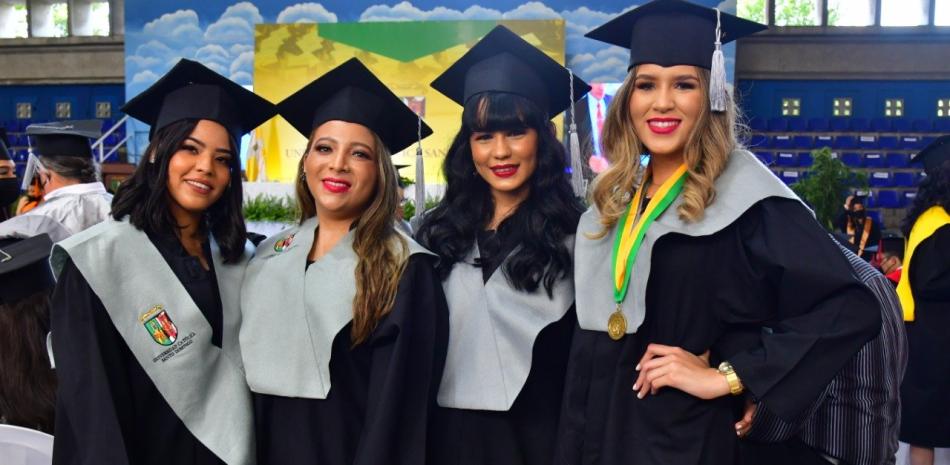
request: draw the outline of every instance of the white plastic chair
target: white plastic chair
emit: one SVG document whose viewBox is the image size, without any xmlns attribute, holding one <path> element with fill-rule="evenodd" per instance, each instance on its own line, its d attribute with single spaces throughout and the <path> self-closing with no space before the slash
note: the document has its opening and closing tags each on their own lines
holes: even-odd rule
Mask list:
<svg viewBox="0 0 950 465">
<path fill-rule="evenodd" d="M 52 464 L 53 436 L 40 431 L 9 425 L 0 424 L 0 461 L 4 465 L 48 465 Z"/>
</svg>

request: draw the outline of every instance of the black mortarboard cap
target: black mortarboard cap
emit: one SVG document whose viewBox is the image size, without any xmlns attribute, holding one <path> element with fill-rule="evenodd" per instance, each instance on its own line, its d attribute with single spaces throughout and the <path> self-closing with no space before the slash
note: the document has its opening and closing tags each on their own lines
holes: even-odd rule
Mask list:
<svg viewBox="0 0 950 465">
<path fill-rule="evenodd" d="M 533 102 L 551 118 L 571 106 L 571 73 L 560 64 L 504 26 L 495 27 L 458 60 L 432 82 L 431 86 L 457 103 L 464 106 L 472 97 L 485 92 L 495 92 L 516 94 Z M 586 82 L 575 76 L 573 80 L 573 97 L 578 100 L 591 89 Z"/>
<path fill-rule="evenodd" d="M 224 126 L 235 140 L 264 123 L 276 114 L 275 106 L 270 102 L 201 64 L 187 59 L 181 59 L 172 69 L 151 86 L 121 107 L 123 112 L 150 125 L 150 137 L 158 130 L 172 123 L 183 120 L 202 119 L 214 121 Z"/>
<path fill-rule="evenodd" d="M 929 176 L 936 175 L 940 167 L 950 159 L 950 135 L 944 135 L 939 137 L 912 157 L 913 162 L 923 163 L 925 173 Z"/>
<path fill-rule="evenodd" d="M 98 120 L 69 120 L 44 123 L 37 123 L 27 126 L 26 133 L 35 140 L 34 153 L 39 156 L 69 156 L 87 158 L 92 158 L 91 142 L 101 136 L 101 128 L 102 122 Z"/>
<path fill-rule="evenodd" d="M 1 140 L 0 141 L 0 160 L 12 160 L 9 151 L 5 142 Z"/>
<path fill-rule="evenodd" d="M 432 133 L 432 130 L 398 97 L 356 58 L 352 58 L 308 84 L 278 104 L 278 112 L 299 132 L 305 137 L 309 137 L 313 129 L 328 121 L 338 120 L 363 125 L 378 135 L 393 155 Z M 421 139 L 419 136 L 421 123 Z"/>
<path fill-rule="evenodd" d="M 48 260 L 53 243 L 48 235 L 43 234 L 0 246 L 0 303 L 7 304 L 54 287 L 55 283 Z"/>
<path fill-rule="evenodd" d="M 663 66 L 690 65 L 711 70 L 716 38 L 717 13 L 714 9 L 679 0 L 655 0 L 622 14 L 587 33 L 586 37 L 630 49 L 629 67 L 647 63 Z M 724 44 L 754 33 L 767 29 L 765 25 L 725 13 L 719 13 L 721 22 L 720 41 Z"/>
</svg>

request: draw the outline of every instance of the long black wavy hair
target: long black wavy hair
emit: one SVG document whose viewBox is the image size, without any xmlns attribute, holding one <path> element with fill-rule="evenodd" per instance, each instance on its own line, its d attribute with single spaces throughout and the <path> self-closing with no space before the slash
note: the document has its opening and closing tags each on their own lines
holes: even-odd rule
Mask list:
<svg viewBox="0 0 950 465">
<path fill-rule="evenodd" d="M 198 124 L 198 120 L 190 119 L 172 123 L 158 130 L 152 137 L 143 157 L 133 174 L 120 185 L 112 201 L 112 217 L 118 220 L 128 217 L 131 224 L 140 230 L 177 237 L 180 229 L 169 207 L 170 196 L 167 187 L 169 162 Z M 203 232 L 209 232 L 217 242 L 225 263 L 233 263 L 239 259 L 244 250 L 247 234 L 242 211 L 243 197 L 239 152 L 233 137 L 229 137 L 232 155 L 231 160 L 230 182 L 223 195 L 204 213 Z"/>
<path fill-rule="evenodd" d="M 11 424 L 53 433 L 57 381 L 55 373 L 51 368 L 46 349 L 46 335 L 50 329 L 49 302 L 50 290 L 45 290 L 15 301 L 0 305 L 0 374 L 0 417 L 5 417 L 6 421 Z"/>
<path fill-rule="evenodd" d="M 914 201 L 905 218 L 901 228 L 905 237 L 910 237 L 910 232 L 919 216 L 928 209 L 934 206 L 942 206 L 946 211 L 950 212 L 950 160 L 942 164 L 933 174 L 925 177 L 918 186 L 918 190 Z"/>
<path fill-rule="evenodd" d="M 528 180 L 529 194 L 514 213 L 499 226 L 499 231 L 510 228 L 518 234 L 520 247 L 510 258 L 504 268 L 507 279 L 518 290 L 534 293 L 542 284 L 550 296 L 556 281 L 572 273 L 572 259 L 564 240 L 575 232 L 583 207 L 574 195 L 566 173 L 567 157 L 563 145 L 557 140 L 547 115 L 529 100 L 513 94 L 499 93 L 486 93 L 469 101 L 464 107 L 461 128 L 453 140 L 443 164 L 443 172 L 447 182 L 446 193 L 440 204 L 427 214 L 417 234 L 417 240 L 441 257 L 437 270 L 442 279 L 446 279 L 455 264 L 463 260 L 474 245 L 478 232 L 484 229 L 493 217 L 494 204 L 488 183 L 476 173 L 470 145 L 470 136 L 475 132 L 489 132 L 534 129 L 538 136 L 536 169 Z"/>
</svg>

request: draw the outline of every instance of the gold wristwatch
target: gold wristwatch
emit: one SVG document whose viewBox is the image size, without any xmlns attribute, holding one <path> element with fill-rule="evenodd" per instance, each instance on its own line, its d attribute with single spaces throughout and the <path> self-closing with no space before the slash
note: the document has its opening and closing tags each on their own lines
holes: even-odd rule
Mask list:
<svg viewBox="0 0 950 465">
<path fill-rule="evenodd" d="M 718 367 L 718 371 L 725 376 L 731 393 L 733 395 L 739 395 L 744 391 L 744 387 L 733 367 L 728 361 L 723 361 Z"/>
</svg>

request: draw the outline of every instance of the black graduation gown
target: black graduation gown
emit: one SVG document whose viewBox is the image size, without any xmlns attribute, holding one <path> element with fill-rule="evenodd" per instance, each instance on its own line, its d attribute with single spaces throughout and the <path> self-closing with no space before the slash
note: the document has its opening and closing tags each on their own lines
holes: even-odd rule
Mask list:
<svg viewBox="0 0 950 465">
<path fill-rule="evenodd" d="M 914 445 L 928 447 L 950 447 L 950 346 L 947 335 L 950 330 L 950 225 L 945 225 L 917 246 L 911 260 L 910 281 L 915 303 L 915 321 L 905 323 L 907 331 L 909 350 L 907 369 L 901 388 L 902 411 L 900 440 Z"/>
<path fill-rule="evenodd" d="M 216 465 L 224 463 L 188 431 L 140 365 L 115 327 L 101 301 L 72 261 L 68 259 L 59 278 L 52 300 L 52 335 L 58 381 L 54 450 L 54 465 L 162 465 L 173 464 Z M 211 325 L 213 344 L 220 347 L 222 339 L 222 307 L 209 247 L 203 250 L 212 269 L 205 271 L 196 258 L 188 255 L 176 237 L 148 236 Z"/>
<path fill-rule="evenodd" d="M 733 464 L 738 460 L 737 441 L 734 425 L 742 411 L 742 396 L 728 396 L 706 401 L 669 387 L 639 400 L 632 388 L 637 376 L 635 369 L 650 342 L 678 346 L 698 355 L 711 348 L 711 366 L 715 366 L 724 358 L 716 344 L 728 332 L 731 341 L 743 332 L 757 340 L 759 349 L 728 357 L 750 393 L 782 417 L 792 417 L 809 407 L 838 370 L 880 330 L 880 312 L 865 310 L 877 305 L 871 293 L 854 277 L 848 263 L 828 235 L 798 201 L 770 197 L 755 204 L 730 225 L 709 236 L 695 237 L 673 233 L 664 236 L 655 243 L 645 298 L 647 316 L 637 332 L 614 342 L 605 331 L 590 331 L 576 328 L 569 362 L 556 463 L 575 465 L 650 465 Z"/>
<path fill-rule="evenodd" d="M 352 323 L 346 325 L 334 338 L 330 363 L 331 389 L 326 399 L 295 398 L 254 393 L 254 401 L 258 459 L 261 465 L 374 465 L 379 464 L 424 465 L 427 429 L 447 349 L 448 314 L 442 289 L 432 267 L 430 255 L 415 254 L 410 257 L 400 281 L 394 306 L 389 314 L 383 318 L 368 340 L 353 348 L 350 336 Z"/>
<path fill-rule="evenodd" d="M 515 465 L 550 465 L 553 455 L 568 356 L 576 315 L 573 305 L 560 320 L 544 328 L 538 335 L 533 348 L 531 368 L 524 386 L 510 409 L 504 412 L 460 409 L 438 407 L 432 430 L 430 445 L 431 463 L 441 465 L 492 465 L 496 464 Z M 485 282 L 496 272 L 504 259 L 519 242 L 516 234 L 507 235 L 497 241 L 490 232 L 478 235 L 479 253 Z"/>
</svg>

